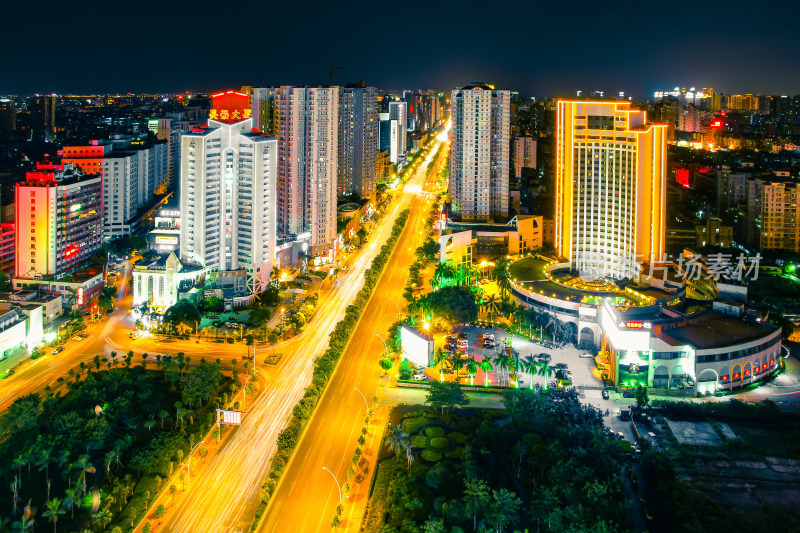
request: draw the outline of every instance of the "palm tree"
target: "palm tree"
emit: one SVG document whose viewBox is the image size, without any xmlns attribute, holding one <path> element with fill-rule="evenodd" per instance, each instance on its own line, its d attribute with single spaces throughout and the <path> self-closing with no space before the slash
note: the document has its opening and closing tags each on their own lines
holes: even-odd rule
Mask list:
<svg viewBox="0 0 800 533">
<path fill-rule="evenodd" d="M 89 460 L 91 456 L 83 454 L 79 456 L 77 460 L 73 465 L 73 468 L 82 471 L 82 481 L 85 486 L 85 475 L 87 471 L 92 472 L 94 471 L 94 467 Z"/>
<path fill-rule="evenodd" d="M 553 372 L 547 361 L 541 361 L 538 365 L 538 375 L 543 376 L 544 380 L 544 390 L 548 390 L 548 381 L 551 376 Z"/>
<path fill-rule="evenodd" d="M 443 381 L 444 370 L 444 366 L 449 360 L 449 354 L 440 347 L 436 351 L 434 355 L 434 366 L 439 366 L 440 376 L 440 382 Z"/>
<path fill-rule="evenodd" d="M 533 387 L 533 376 L 537 374 L 538 363 L 531 357 L 527 357 L 520 360 L 520 369 L 525 373 L 529 375 L 530 379 L 529 384 L 529 388 L 532 389 Z"/>
<path fill-rule="evenodd" d="M 24 513 L 18 521 L 13 523 L 11 528 L 15 531 L 24 532 L 29 530 L 33 528 L 35 524 L 35 520 L 29 519 Z"/>
<path fill-rule="evenodd" d="M 477 363 L 474 357 L 471 357 L 466 360 L 465 364 L 466 370 L 470 378 L 470 386 L 474 385 L 474 375 L 477 373 L 478 369 Z"/>
<path fill-rule="evenodd" d="M 19 501 L 19 483 L 18 478 L 19 477 L 15 476 L 14 481 L 10 485 L 10 489 L 12 493 L 12 517 L 16 515 L 17 505 Z"/>
<path fill-rule="evenodd" d="M 21 488 L 21 478 L 22 480 L 21 471 L 21 467 L 27 463 L 25 459 L 24 454 L 20 454 L 13 460 L 12 467 L 17 467 L 18 471 L 19 488 Z"/>
<path fill-rule="evenodd" d="M 509 368 L 509 358 L 504 354 L 499 354 L 493 359 L 494 365 L 498 372 L 498 381 L 500 381 L 500 377 L 503 371 L 508 372 Z"/>
<path fill-rule="evenodd" d="M 71 519 L 74 519 L 74 510 L 76 507 L 80 509 L 82 496 L 80 492 L 76 489 L 65 489 L 65 495 L 63 499 L 64 506 L 71 511 Z"/>
<path fill-rule="evenodd" d="M 484 386 L 488 386 L 488 373 L 492 371 L 493 367 L 488 357 L 483 357 L 482 361 L 478 365 L 481 370 L 484 374 Z"/>
<path fill-rule="evenodd" d="M 49 463 L 51 462 L 53 454 L 53 448 L 48 446 L 39 449 L 39 453 L 37 458 L 37 462 L 39 466 L 39 471 L 45 470 L 46 475 L 46 479 L 49 479 Z"/>
<path fill-rule="evenodd" d="M 400 425 L 394 425 L 387 438 L 387 443 L 395 455 L 399 458 L 400 454 L 409 447 L 409 435 L 403 431 Z"/>
<path fill-rule="evenodd" d="M 113 520 L 113 516 L 110 510 L 106 507 L 102 508 L 90 518 L 93 524 L 101 524 L 104 531 L 107 525 Z"/>
<path fill-rule="evenodd" d="M 498 305 L 500 302 L 496 295 L 492 294 L 492 295 L 486 297 L 483 303 L 484 308 L 490 316 L 490 320 L 492 320 L 494 316 L 498 309 Z"/>
<path fill-rule="evenodd" d="M 460 352 L 456 352 L 453 356 L 451 362 L 451 367 L 455 374 L 457 383 L 460 382 L 459 372 L 465 365 L 464 360 L 460 356 Z"/>
<path fill-rule="evenodd" d="M 507 270 L 509 263 L 510 262 L 506 259 L 502 257 L 497 260 L 492 273 L 496 280 L 501 291 L 501 294 L 504 300 L 507 292 L 510 288 L 510 281 L 508 277 Z"/>
<path fill-rule="evenodd" d="M 62 507 L 62 502 L 58 498 L 54 498 L 47 501 L 46 504 L 46 511 L 43 512 L 42 516 L 49 519 L 50 522 L 53 523 L 54 533 L 56 533 L 56 527 L 58 519 L 58 515 L 62 515 L 65 514 L 65 510 Z"/>
</svg>

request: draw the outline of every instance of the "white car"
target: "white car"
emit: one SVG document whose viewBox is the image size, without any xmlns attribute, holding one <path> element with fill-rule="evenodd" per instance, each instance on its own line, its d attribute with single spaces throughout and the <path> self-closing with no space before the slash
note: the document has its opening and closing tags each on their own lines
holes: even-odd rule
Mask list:
<svg viewBox="0 0 800 533">
<path fill-rule="evenodd" d="M 592 358 L 595 357 L 591 354 L 587 352 L 585 352 L 579 355 L 580 358 Z"/>
<path fill-rule="evenodd" d="M 425 380 L 425 375 L 423 374 L 416 374 L 412 376 L 412 379 L 415 381 L 421 381 Z"/>
</svg>

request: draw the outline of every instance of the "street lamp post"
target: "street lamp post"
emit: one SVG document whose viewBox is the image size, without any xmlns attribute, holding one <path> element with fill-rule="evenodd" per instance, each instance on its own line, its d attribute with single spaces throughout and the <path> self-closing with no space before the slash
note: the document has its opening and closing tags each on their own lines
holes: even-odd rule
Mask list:
<svg viewBox="0 0 800 533">
<path fill-rule="evenodd" d="M 381 335 L 377 333 L 374 334 L 379 337 L 382 341 L 384 345 L 386 353 L 386 357 L 389 358 L 388 346 L 387 345 L 385 341 Z"/>
<path fill-rule="evenodd" d="M 254 370 L 248 377 L 246 380 L 242 389 L 243 395 L 243 404 L 242 409 L 246 408 L 246 388 L 247 384 L 254 374 L 259 373 L 266 378 L 266 375 L 257 370 Z"/>
<path fill-rule="evenodd" d="M 281 311 L 281 336 L 283 335 L 284 331 L 284 320 L 285 308 L 282 308 Z"/>
<path fill-rule="evenodd" d="M 194 452 L 195 449 L 202 444 L 205 441 L 201 441 L 194 446 L 190 452 L 187 459 L 187 473 L 188 483 L 190 484 L 191 480 L 190 469 L 192 456 Z"/>
<path fill-rule="evenodd" d="M 365 405 L 367 409 L 367 412 L 369 412 L 369 407 L 368 402 L 364 394 L 356 387 L 353 388 L 361 395 L 365 402 Z"/>
<path fill-rule="evenodd" d="M 341 488 L 337 478 L 336 477 L 328 468 L 323 466 L 322 468 L 329 473 L 330 473 L 336 483 L 339 495 L 339 501 L 341 502 L 342 499 Z"/>
</svg>

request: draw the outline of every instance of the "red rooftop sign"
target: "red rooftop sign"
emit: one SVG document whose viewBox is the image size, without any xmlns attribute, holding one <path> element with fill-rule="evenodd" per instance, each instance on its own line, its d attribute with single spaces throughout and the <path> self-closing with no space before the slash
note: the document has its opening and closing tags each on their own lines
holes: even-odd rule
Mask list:
<svg viewBox="0 0 800 533">
<path fill-rule="evenodd" d="M 230 90 L 230 91 L 218 93 L 212 95 L 212 108 L 209 115 L 209 119 L 222 122 L 234 123 L 251 117 L 251 112 L 248 95 L 238 92 Z"/>
</svg>

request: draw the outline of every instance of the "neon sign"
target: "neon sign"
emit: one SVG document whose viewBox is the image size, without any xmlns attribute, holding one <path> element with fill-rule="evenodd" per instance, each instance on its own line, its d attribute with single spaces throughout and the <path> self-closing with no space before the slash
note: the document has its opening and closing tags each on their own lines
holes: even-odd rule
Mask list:
<svg viewBox="0 0 800 533">
<path fill-rule="evenodd" d="M 635 321 L 629 321 L 624 325 L 628 328 L 633 329 L 650 329 L 653 325 L 649 322 Z"/>
<path fill-rule="evenodd" d="M 77 305 L 80 306 L 84 305 L 84 298 L 85 294 L 84 289 L 83 287 L 78 287 L 77 292 Z"/>
<path fill-rule="evenodd" d="M 209 119 L 225 122 L 236 122 L 251 117 L 252 111 L 250 108 L 248 95 L 230 90 L 229 91 L 213 94 L 212 97 L 213 104 L 209 114 Z"/>
<path fill-rule="evenodd" d="M 65 258 L 68 258 L 74 255 L 79 252 L 80 248 L 76 245 L 72 244 L 74 245 L 69 246 L 64 252 Z"/>
</svg>

